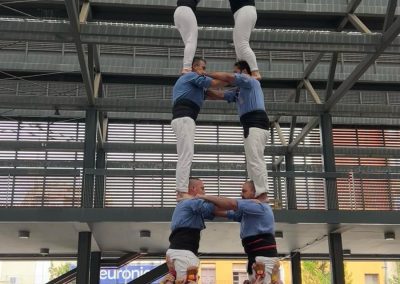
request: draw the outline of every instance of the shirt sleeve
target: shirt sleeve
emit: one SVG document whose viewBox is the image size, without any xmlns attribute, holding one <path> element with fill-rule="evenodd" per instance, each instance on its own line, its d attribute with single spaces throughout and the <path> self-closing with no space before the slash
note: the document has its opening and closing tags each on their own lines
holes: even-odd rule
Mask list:
<svg viewBox="0 0 400 284">
<path fill-rule="evenodd" d="M 227 90 L 229 91 L 224 91 L 224 100 L 225 100 L 229 103 L 238 101 L 237 100 L 237 94 L 236 90 Z"/>
<path fill-rule="evenodd" d="M 202 200 L 196 200 L 199 201 L 192 204 L 192 208 L 195 213 L 202 214 L 202 215 L 204 219 L 213 220 L 215 216 L 214 213 L 215 209 L 215 205 L 212 203 Z"/>
<path fill-rule="evenodd" d="M 235 85 L 242 88 L 249 88 L 253 87 L 251 85 L 253 78 L 248 75 L 244 74 L 239 74 L 235 73 L 234 76 L 235 76 L 234 85 Z"/>
<path fill-rule="evenodd" d="M 261 203 L 257 203 L 251 200 L 238 200 L 238 211 L 241 211 L 247 214 L 258 215 L 265 215 L 266 213 L 265 207 Z"/>
<path fill-rule="evenodd" d="M 227 210 L 227 218 L 234 221 L 239 222 L 241 222 L 242 216 L 242 211 L 238 210 L 238 211 L 229 210 L 228 212 Z"/>
<path fill-rule="evenodd" d="M 196 85 L 198 87 L 202 88 L 206 88 L 206 89 L 210 87 L 213 79 L 209 77 L 202 75 L 198 75 L 191 80 L 192 84 Z"/>
</svg>

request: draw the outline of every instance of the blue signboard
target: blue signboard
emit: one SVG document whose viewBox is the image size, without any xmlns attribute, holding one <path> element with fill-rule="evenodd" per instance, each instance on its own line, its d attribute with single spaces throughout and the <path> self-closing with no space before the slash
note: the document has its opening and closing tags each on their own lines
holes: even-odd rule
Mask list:
<svg viewBox="0 0 400 284">
<path fill-rule="evenodd" d="M 141 265 L 137 264 L 135 265 L 128 265 L 124 267 L 117 269 L 101 269 L 100 276 L 100 284 L 125 284 L 137 278 L 158 266 L 154 265 L 145 264 Z M 153 282 L 156 283 L 158 282 Z"/>
<path fill-rule="evenodd" d="M 124 284 L 128 283 L 153 269 L 157 267 L 159 264 L 148 263 L 136 264 L 130 264 L 118 269 L 108 268 L 106 269 L 102 268 L 100 272 L 100 284 Z M 71 265 L 71 270 L 77 266 L 75 265 Z M 156 281 L 152 283 L 159 283 L 159 281 Z"/>
</svg>

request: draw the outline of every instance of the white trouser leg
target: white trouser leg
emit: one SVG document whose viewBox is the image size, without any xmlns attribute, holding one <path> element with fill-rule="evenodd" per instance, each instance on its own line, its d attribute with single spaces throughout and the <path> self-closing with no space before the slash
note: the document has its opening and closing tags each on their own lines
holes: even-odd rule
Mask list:
<svg viewBox="0 0 400 284">
<path fill-rule="evenodd" d="M 255 6 L 244 6 L 235 12 L 234 17 L 235 24 L 233 32 L 233 40 L 235 48 L 236 55 L 239 60 L 245 60 L 249 64 L 251 71 L 258 70 L 258 67 L 255 55 L 249 44 L 250 37 L 253 30 L 255 26 L 257 19 L 257 14 Z"/>
<path fill-rule="evenodd" d="M 268 140 L 269 132 L 266 130 L 254 127 L 249 128 L 249 134 L 247 138 L 244 138 L 244 146 L 246 158 L 248 176 L 254 183 L 256 191 L 256 197 L 265 192 L 268 192 L 268 175 L 267 171 L 266 162 L 264 158 L 264 152 L 265 146 Z"/>
<path fill-rule="evenodd" d="M 166 253 L 166 254 L 172 261 L 174 265 L 176 273 L 176 279 L 179 280 L 186 279 L 188 266 L 189 267 L 193 266 L 198 267 L 199 265 L 199 260 L 197 256 L 192 252 L 188 250 L 187 250 L 168 249 Z"/>
<path fill-rule="evenodd" d="M 186 6 L 180 6 L 175 9 L 174 15 L 174 23 L 179 32 L 185 45 L 184 52 L 183 64 L 183 68 L 191 69 L 193 58 L 194 58 L 197 46 L 198 32 L 197 20 L 195 15 L 192 10 L 192 9 Z"/>
<path fill-rule="evenodd" d="M 176 136 L 177 142 L 177 152 L 178 158 L 176 166 L 176 190 L 180 192 L 188 192 L 188 188 L 190 173 L 194 151 L 194 143 L 196 127 L 195 123 L 193 119 L 189 117 L 183 117 L 172 120 L 171 126 Z"/>
</svg>

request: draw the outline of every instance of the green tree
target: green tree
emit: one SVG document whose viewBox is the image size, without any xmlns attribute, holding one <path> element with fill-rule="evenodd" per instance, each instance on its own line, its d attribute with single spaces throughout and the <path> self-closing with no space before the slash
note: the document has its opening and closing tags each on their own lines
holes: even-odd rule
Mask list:
<svg viewBox="0 0 400 284">
<path fill-rule="evenodd" d="M 52 261 L 49 269 L 50 277 L 51 280 L 56 278 L 64 274 L 70 270 L 70 263 L 54 264 Z"/>
<path fill-rule="evenodd" d="M 302 277 L 303 283 L 312 284 L 330 284 L 331 282 L 330 263 L 327 261 L 302 261 Z M 348 270 L 346 264 L 344 264 L 345 276 L 346 284 L 352 284 L 353 281 L 351 273 Z"/>
<path fill-rule="evenodd" d="M 400 262 L 396 262 L 396 270 L 395 275 L 391 275 L 393 276 L 389 279 L 389 283 L 392 284 L 400 284 Z"/>
</svg>

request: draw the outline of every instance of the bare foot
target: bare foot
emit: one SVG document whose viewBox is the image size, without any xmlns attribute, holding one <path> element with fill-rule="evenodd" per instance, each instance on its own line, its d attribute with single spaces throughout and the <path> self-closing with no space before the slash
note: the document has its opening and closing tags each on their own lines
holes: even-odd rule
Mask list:
<svg viewBox="0 0 400 284">
<path fill-rule="evenodd" d="M 251 76 L 257 80 L 261 80 L 261 76 L 259 71 L 257 70 L 255 70 L 251 72 Z"/>
<path fill-rule="evenodd" d="M 181 74 L 185 74 L 193 71 L 192 70 L 191 68 L 182 68 L 181 73 Z"/>
<path fill-rule="evenodd" d="M 177 200 L 177 202 L 178 202 L 188 199 L 192 199 L 193 197 L 193 196 L 186 192 L 177 192 L 176 196 Z"/>
</svg>

